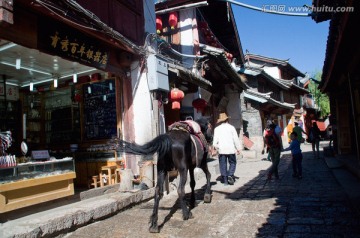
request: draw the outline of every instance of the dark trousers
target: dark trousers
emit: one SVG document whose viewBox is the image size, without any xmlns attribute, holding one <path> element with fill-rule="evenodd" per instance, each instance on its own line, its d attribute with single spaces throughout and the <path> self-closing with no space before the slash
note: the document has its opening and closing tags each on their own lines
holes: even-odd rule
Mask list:
<svg viewBox="0 0 360 238">
<path fill-rule="evenodd" d="M 312 148 L 314 156 L 314 157 L 319 158 L 319 146 L 320 140 L 321 139 L 317 138 L 313 140 L 312 143 Z"/>
<path fill-rule="evenodd" d="M 233 176 L 235 172 L 236 168 L 236 163 L 237 163 L 235 154 L 219 154 L 219 164 L 221 176 Z M 229 168 L 228 170 L 227 163 L 229 163 Z"/>
<path fill-rule="evenodd" d="M 277 179 L 279 176 L 278 171 L 278 167 L 280 160 L 281 149 L 279 148 L 270 148 L 269 150 L 270 158 L 271 156 L 272 165 L 269 172 L 270 176 L 273 174 L 274 174 Z"/>
<path fill-rule="evenodd" d="M 302 153 L 297 153 L 299 154 L 292 155 L 292 163 L 293 171 L 294 175 L 301 176 L 302 176 L 302 160 L 303 158 Z"/>
</svg>

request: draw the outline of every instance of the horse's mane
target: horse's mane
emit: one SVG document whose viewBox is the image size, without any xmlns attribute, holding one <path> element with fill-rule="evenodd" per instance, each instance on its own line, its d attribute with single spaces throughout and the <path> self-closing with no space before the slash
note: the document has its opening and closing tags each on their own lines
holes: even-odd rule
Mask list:
<svg viewBox="0 0 360 238">
<path fill-rule="evenodd" d="M 200 125 L 201 129 L 201 130 L 203 133 L 206 132 L 208 125 L 209 122 L 207 118 L 201 117 L 203 118 L 200 118 L 196 120 L 195 121 Z"/>
</svg>

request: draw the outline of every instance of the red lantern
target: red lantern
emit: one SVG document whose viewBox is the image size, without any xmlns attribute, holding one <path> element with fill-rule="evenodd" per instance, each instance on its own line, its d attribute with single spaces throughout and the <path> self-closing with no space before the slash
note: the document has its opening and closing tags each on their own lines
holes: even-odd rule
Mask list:
<svg viewBox="0 0 360 238">
<path fill-rule="evenodd" d="M 208 26 L 207 22 L 201 21 L 198 22 L 198 27 L 201 28 L 208 28 Z"/>
<path fill-rule="evenodd" d="M 177 12 L 173 12 L 169 14 L 169 26 L 170 26 L 173 31 L 177 25 L 178 21 L 178 16 Z"/>
<path fill-rule="evenodd" d="M 179 110 L 180 108 L 180 102 L 184 97 L 184 92 L 176 88 L 173 88 L 170 93 L 170 99 L 172 102 L 172 109 Z"/>
<path fill-rule="evenodd" d="M 197 109 L 197 112 L 201 111 L 199 112 L 204 113 L 204 111 L 207 105 L 207 103 L 204 99 L 200 98 L 195 99 L 192 103 L 193 107 Z"/>
<path fill-rule="evenodd" d="M 156 16 L 156 30 L 157 34 L 160 34 L 162 30 L 163 26 L 162 28 L 163 23 L 162 25 L 162 20 L 160 16 Z"/>
<path fill-rule="evenodd" d="M 74 101 L 77 102 L 81 102 L 82 99 L 80 94 L 76 93 L 74 96 Z"/>
</svg>

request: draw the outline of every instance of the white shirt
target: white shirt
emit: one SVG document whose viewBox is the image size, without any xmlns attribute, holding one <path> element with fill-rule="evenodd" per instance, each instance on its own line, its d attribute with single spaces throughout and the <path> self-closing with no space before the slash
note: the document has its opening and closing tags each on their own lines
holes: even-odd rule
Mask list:
<svg viewBox="0 0 360 238">
<path fill-rule="evenodd" d="M 223 123 L 221 124 L 215 128 L 214 132 L 213 145 L 217 150 L 219 154 L 235 154 L 238 150 L 242 149 L 240 147 L 240 143 L 235 127 L 228 123 Z"/>
</svg>

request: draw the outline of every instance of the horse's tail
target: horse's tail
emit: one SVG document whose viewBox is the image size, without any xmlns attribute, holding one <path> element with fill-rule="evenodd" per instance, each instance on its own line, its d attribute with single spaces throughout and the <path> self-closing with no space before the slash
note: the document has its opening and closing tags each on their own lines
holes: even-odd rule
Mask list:
<svg viewBox="0 0 360 238">
<path fill-rule="evenodd" d="M 158 136 L 149 142 L 145 143 L 147 144 L 140 145 L 122 140 L 118 140 L 117 143 L 117 149 L 118 151 L 136 155 L 152 155 L 156 153 L 157 152 L 158 153 L 158 157 L 161 158 L 165 157 L 165 155 L 171 151 L 172 141 L 170 137 L 166 134 L 163 134 Z"/>
</svg>

